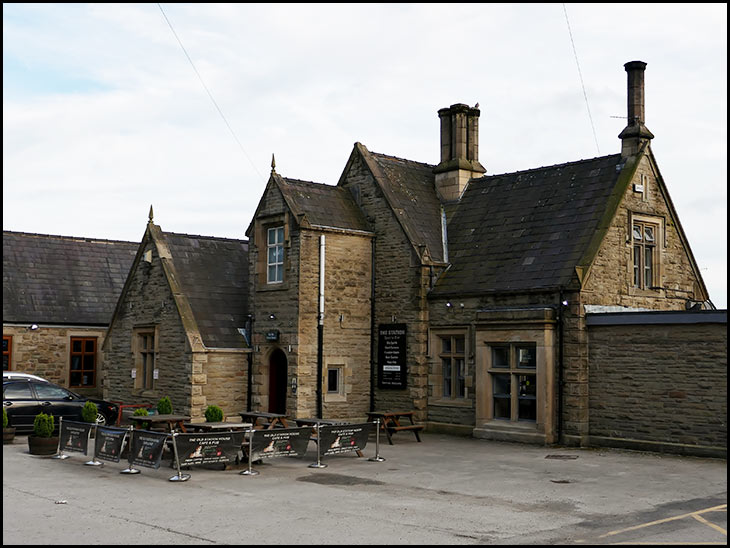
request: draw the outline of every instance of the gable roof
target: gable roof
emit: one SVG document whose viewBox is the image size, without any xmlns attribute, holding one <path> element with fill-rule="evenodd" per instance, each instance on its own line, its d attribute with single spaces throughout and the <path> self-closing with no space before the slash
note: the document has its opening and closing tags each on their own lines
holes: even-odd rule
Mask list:
<svg viewBox="0 0 730 548">
<path fill-rule="evenodd" d="M 335 228 L 347 230 L 369 231 L 368 225 L 361 211 L 348 190 L 341 187 L 281 177 L 273 172 L 272 177 L 275 181 L 292 213 L 300 225 L 323 228 Z"/>
<path fill-rule="evenodd" d="M 169 250 L 182 297 L 189 304 L 196 325 L 205 346 L 209 348 L 246 348 L 245 340 L 238 330 L 246 325 L 248 310 L 248 241 L 241 240 L 164 232 L 160 232 Z"/>
<path fill-rule="evenodd" d="M 407 237 L 423 262 L 443 263 L 444 259 L 441 204 L 436 191 L 433 170 L 435 166 L 428 164 L 372 152 L 360 143 L 356 143 L 353 152 L 340 180 L 341 184 L 355 156 L 358 153 L 370 171 Z"/>
<path fill-rule="evenodd" d="M 589 247 L 594 243 L 596 231 L 603 220 L 612 213 L 616 201 L 611 199 L 620 177 L 626 181 L 627 173 L 635 168 L 634 161 L 624 170 L 625 163 L 620 154 L 507 174 L 483 177 L 470 182 L 448 225 L 450 267 L 437 283 L 430 294 L 437 295 L 544 290 L 565 287 L 576 280 L 576 267 L 586 258 Z"/>
<path fill-rule="evenodd" d="M 32 323 L 107 326 L 109 322 L 135 256 L 139 243 L 132 242 L 3 231 L 3 323 Z"/>
</svg>

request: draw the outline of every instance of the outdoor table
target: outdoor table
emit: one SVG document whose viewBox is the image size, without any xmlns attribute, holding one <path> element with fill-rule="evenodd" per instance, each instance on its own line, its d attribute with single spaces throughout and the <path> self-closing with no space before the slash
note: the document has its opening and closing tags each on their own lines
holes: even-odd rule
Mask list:
<svg viewBox="0 0 730 548">
<path fill-rule="evenodd" d="M 135 428 L 140 429 L 144 423 L 149 423 L 151 429 L 155 425 L 162 425 L 169 432 L 176 428 L 183 432 L 187 432 L 184 423 L 190 421 L 191 417 L 182 415 L 168 414 L 157 414 L 145 416 L 140 415 L 128 417 L 135 424 Z"/>
<path fill-rule="evenodd" d="M 266 423 L 261 426 L 265 426 L 269 429 L 273 429 L 279 425 L 284 428 L 288 427 L 285 414 L 281 414 L 255 411 L 244 411 L 238 413 L 244 421 L 252 423 L 254 428 L 256 428 L 258 419 L 263 419 Z"/>
<path fill-rule="evenodd" d="M 210 432 L 233 431 L 246 431 L 252 429 L 252 423 L 242 422 L 212 422 L 192 423 L 188 422 L 183 424 L 188 431 L 197 432 Z"/>
<path fill-rule="evenodd" d="M 415 411 L 400 411 L 396 412 L 368 412 L 368 421 L 380 420 L 380 428 L 386 432 L 389 444 L 393 445 L 392 434 L 401 431 L 412 431 L 415 435 L 418 442 L 422 442 L 418 433 L 425 428 L 423 425 L 415 424 L 414 417 Z M 410 424 L 401 424 L 401 418 L 406 418 L 410 419 Z"/>
</svg>

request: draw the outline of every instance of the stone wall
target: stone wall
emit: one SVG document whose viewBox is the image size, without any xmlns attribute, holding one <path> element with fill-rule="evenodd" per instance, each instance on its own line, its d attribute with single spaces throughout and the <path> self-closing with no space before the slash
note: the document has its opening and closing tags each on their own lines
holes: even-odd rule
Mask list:
<svg viewBox="0 0 730 548">
<path fill-rule="evenodd" d="M 416 410 L 418 420 L 426 420 L 427 411 L 428 369 L 426 354 L 428 341 L 428 306 L 426 300 L 427 292 L 430 286 L 430 272 L 428 267 L 424 267 L 369 170 L 358 155 L 353 161 L 341 185 L 352 191 L 376 235 L 375 248 L 375 290 L 373 343 L 373 357 L 377 362 L 378 324 L 403 323 L 407 325 L 407 348 L 408 386 L 404 389 L 377 388 L 377 378 L 373 380 L 375 388 L 375 408 L 381 410 Z"/>
<path fill-rule="evenodd" d="M 248 355 L 248 351 L 238 350 L 216 350 L 205 352 L 196 352 L 193 356 L 193 376 L 191 417 L 194 422 L 205 422 L 205 411 L 208 405 L 215 405 L 221 408 L 225 417 L 240 418 L 238 412 L 246 410 Z"/>
<path fill-rule="evenodd" d="M 727 444 L 727 327 L 725 310 L 723 323 L 682 323 L 697 317 L 695 313 L 667 313 L 665 322 L 637 324 L 620 315 L 600 315 L 606 317 L 617 316 L 616 325 L 589 325 L 588 332 L 590 354 L 590 444 L 620 446 L 692 454 L 726 456 Z M 702 313 L 716 315 L 720 312 Z"/>
<path fill-rule="evenodd" d="M 127 292 L 110 329 L 104 349 L 104 373 L 103 382 L 105 398 L 126 403 L 142 403 L 156 405 L 160 398 L 168 395 L 176 413 L 191 414 L 192 359 L 190 346 L 156 248 L 153 242 L 148 240 L 145 249 L 152 251 L 152 263 L 141 261 L 131 272 Z M 134 340 L 134 329 L 145 326 L 156 326 L 157 350 L 155 368 L 159 369 L 159 378 L 154 382 L 153 389 L 136 388 L 130 372 L 135 369 Z"/>
<path fill-rule="evenodd" d="M 72 337 L 93 337 L 97 339 L 97 376 L 95 388 L 71 388 L 80 394 L 100 396 L 102 392 L 102 384 L 100 379 L 102 356 L 101 349 L 106 333 L 106 328 L 96 328 L 45 326 L 41 324 L 38 330 L 31 330 L 26 326 L 3 325 L 3 336 L 12 336 L 11 370 L 38 375 L 50 381 L 65 387 L 69 387 L 70 362 L 70 341 Z"/>
</svg>

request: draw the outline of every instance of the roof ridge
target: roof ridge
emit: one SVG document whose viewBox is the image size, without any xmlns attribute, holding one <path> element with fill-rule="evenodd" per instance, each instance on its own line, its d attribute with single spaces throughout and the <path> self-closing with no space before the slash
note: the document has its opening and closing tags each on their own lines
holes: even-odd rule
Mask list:
<svg viewBox="0 0 730 548">
<path fill-rule="evenodd" d="M 380 157 L 385 158 L 402 161 L 420 165 L 426 167 L 431 168 L 431 169 L 435 167 L 435 164 L 430 164 L 423 162 L 408 159 L 386 154 L 369 151 L 372 155 Z"/>
<path fill-rule="evenodd" d="M 190 238 L 194 238 L 215 240 L 232 241 L 237 242 L 248 243 L 248 239 L 241 239 L 224 237 L 193 234 L 165 231 L 160 230 L 163 235 L 168 235 L 182 236 Z"/>
<path fill-rule="evenodd" d="M 507 172 L 496 174 L 486 174 L 480 177 L 471 180 L 476 181 L 486 179 L 493 177 L 499 177 L 507 175 L 513 175 L 533 172 L 550 169 L 558 168 L 571 165 L 579 165 L 577 164 L 592 162 L 598 160 L 604 160 L 613 157 L 621 157 L 620 153 L 579 160 L 544 166 L 522 170 Z"/>
<path fill-rule="evenodd" d="M 139 245 L 139 242 L 124 240 L 117 240 L 84 236 L 72 236 L 48 234 L 24 232 L 20 231 L 13 231 L 4 229 L 2 234 L 38 237 L 53 238 L 65 240 L 93 242 L 129 243 L 135 245 Z"/>
<path fill-rule="evenodd" d="M 282 177 L 283 180 L 288 183 L 299 183 L 324 187 L 331 188 L 341 188 L 337 185 L 333 185 L 326 183 L 321 183 L 299 179 L 296 179 L 288 177 Z"/>
</svg>

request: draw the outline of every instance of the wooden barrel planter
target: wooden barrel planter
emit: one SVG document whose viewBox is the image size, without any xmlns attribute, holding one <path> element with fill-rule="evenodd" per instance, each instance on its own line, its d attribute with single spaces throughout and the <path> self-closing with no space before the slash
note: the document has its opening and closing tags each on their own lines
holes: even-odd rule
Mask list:
<svg viewBox="0 0 730 548">
<path fill-rule="evenodd" d="M 52 455 L 56 454 L 58 449 L 59 439 L 57 436 L 53 437 L 41 437 L 30 435 L 28 437 L 29 450 L 30 454 L 37 455 Z"/>
</svg>

